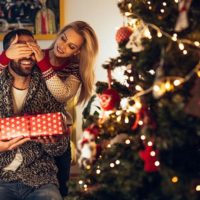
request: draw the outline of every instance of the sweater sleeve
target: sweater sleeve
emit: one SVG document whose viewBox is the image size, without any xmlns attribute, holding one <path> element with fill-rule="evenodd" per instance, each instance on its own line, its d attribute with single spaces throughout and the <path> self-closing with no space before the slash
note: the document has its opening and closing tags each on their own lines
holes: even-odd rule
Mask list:
<svg viewBox="0 0 200 200">
<path fill-rule="evenodd" d="M 0 73 L 6 66 L 7 68 L 8 63 L 9 65 L 10 60 L 6 55 L 4 50 L 0 56 Z"/>
<path fill-rule="evenodd" d="M 61 79 L 51 65 L 46 56 L 44 59 L 37 63 L 41 71 L 46 83 L 47 87 L 51 93 L 56 99 L 58 101 L 61 103 L 65 103 L 71 98 L 75 96 L 78 90 L 81 83 L 80 79 L 76 76 L 73 74 L 69 75 L 65 80 L 61 80 Z"/>
<path fill-rule="evenodd" d="M 46 83 L 48 88 L 52 94 L 56 99 L 58 101 L 62 103 L 66 103 L 66 101 L 75 96 L 77 92 L 80 85 L 80 80 L 76 77 L 74 75 L 70 75 L 65 81 L 62 81 L 55 73 L 55 75 L 48 79 L 46 79 Z"/>
<path fill-rule="evenodd" d="M 68 136 L 63 136 L 62 139 L 61 138 L 58 142 L 54 143 L 42 144 L 43 147 L 45 152 L 52 156 L 59 156 L 63 154 L 69 147 L 69 145 L 70 137 Z"/>
</svg>

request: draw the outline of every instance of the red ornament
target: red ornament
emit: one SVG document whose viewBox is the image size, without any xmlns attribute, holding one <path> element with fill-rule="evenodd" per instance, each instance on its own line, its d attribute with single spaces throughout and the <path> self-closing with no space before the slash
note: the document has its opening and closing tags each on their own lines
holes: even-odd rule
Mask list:
<svg viewBox="0 0 200 200">
<path fill-rule="evenodd" d="M 119 43 L 127 42 L 128 41 L 130 36 L 132 33 L 133 32 L 131 28 L 129 27 L 124 26 L 124 27 L 119 28 L 116 34 L 116 41 Z"/>
<path fill-rule="evenodd" d="M 153 150 L 152 146 L 150 146 L 146 145 L 144 150 L 139 152 L 140 159 L 141 158 L 144 162 L 144 170 L 147 172 L 153 172 L 158 171 L 158 166 L 155 165 L 156 160 L 157 162 L 157 156 L 156 158 L 157 152 Z M 151 153 L 153 153 L 154 151 L 155 155 L 151 155 Z"/>
<path fill-rule="evenodd" d="M 117 91 L 113 89 L 109 88 L 111 89 L 108 89 L 104 90 L 102 94 L 100 95 L 99 96 L 100 100 L 100 104 L 103 110 L 108 111 L 108 110 L 112 110 L 117 107 L 119 106 L 120 102 L 120 97 Z"/>
</svg>

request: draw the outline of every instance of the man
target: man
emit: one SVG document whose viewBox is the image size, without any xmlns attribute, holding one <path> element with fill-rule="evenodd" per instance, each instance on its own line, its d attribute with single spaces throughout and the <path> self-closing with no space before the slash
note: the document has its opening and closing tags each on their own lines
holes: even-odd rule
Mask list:
<svg viewBox="0 0 200 200">
<path fill-rule="evenodd" d="M 57 141 L 46 143 L 31 140 L 28 138 L 18 138 L 8 141 L 0 141 L 0 197 L 5 200 L 31 200 L 35 199 L 40 200 L 49 200 L 51 199 L 58 200 L 62 199 L 58 189 L 57 170 L 54 157 L 62 155 L 69 147 L 69 137 L 64 136 Z M 35 65 L 35 57 L 31 50 L 24 51 L 27 47 L 27 43 L 35 42 L 31 32 L 23 29 L 19 29 L 10 32 L 5 36 L 3 42 L 4 50 L 8 49 L 11 44 L 15 41 L 21 50 L 15 54 L 21 54 L 21 57 L 10 61 L 8 67 L 0 70 L 0 118 L 31 114 L 55 112 L 61 112 L 66 115 L 66 113 L 63 105 L 58 103 L 50 93 L 46 87 L 46 85 L 39 71 Z"/>
</svg>

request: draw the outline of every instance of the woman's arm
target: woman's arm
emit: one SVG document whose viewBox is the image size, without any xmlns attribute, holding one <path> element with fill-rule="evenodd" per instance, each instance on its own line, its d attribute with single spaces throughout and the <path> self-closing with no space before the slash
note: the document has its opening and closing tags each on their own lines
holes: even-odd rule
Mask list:
<svg viewBox="0 0 200 200">
<path fill-rule="evenodd" d="M 71 98 L 75 96 L 79 88 L 80 84 L 81 83 L 79 79 L 73 75 L 71 75 L 64 81 L 61 80 L 55 72 L 53 75 L 54 76 L 49 77 L 45 75 L 45 73 L 44 72 L 43 76 L 45 79 L 47 86 L 49 90 L 56 99 L 58 101 L 62 103 L 64 103 Z"/>
<path fill-rule="evenodd" d="M 58 101 L 61 103 L 65 103 L 71 98 L 75 96 L 78 90 L 81 83 L 80 79 L 74 75 L 69 75 L 65 80 L 61 80 L 61 79 L 58 75 L 54 70 L 52 66 L 42 50 L 40 49 L 39 45 L 38 45 L 34 43 L 28 43 L 28 45 L 33 51 L 35 55 L 37 61 L 38 67 L 39 67 L 46 82 L 47 86 L 47 87 L 51 93 L 56 99 Z"/>
</svg>

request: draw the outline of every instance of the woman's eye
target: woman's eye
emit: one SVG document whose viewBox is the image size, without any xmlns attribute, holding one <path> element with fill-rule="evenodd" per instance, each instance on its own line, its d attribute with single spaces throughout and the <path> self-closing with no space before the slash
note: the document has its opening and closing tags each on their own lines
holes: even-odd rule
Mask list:
<svg viewBox="0 0 200 200">
<path fill-rule="evenodd" d="M 63 36 L 61 36 L 61 39 L 65 42 L 66 42 L 66 38 Z"/>
<path fill-rule="evenodd" d="M 69 45 L 70 49 L 75 50 L 77 48 L 75 46 Z"/>
</svg>

